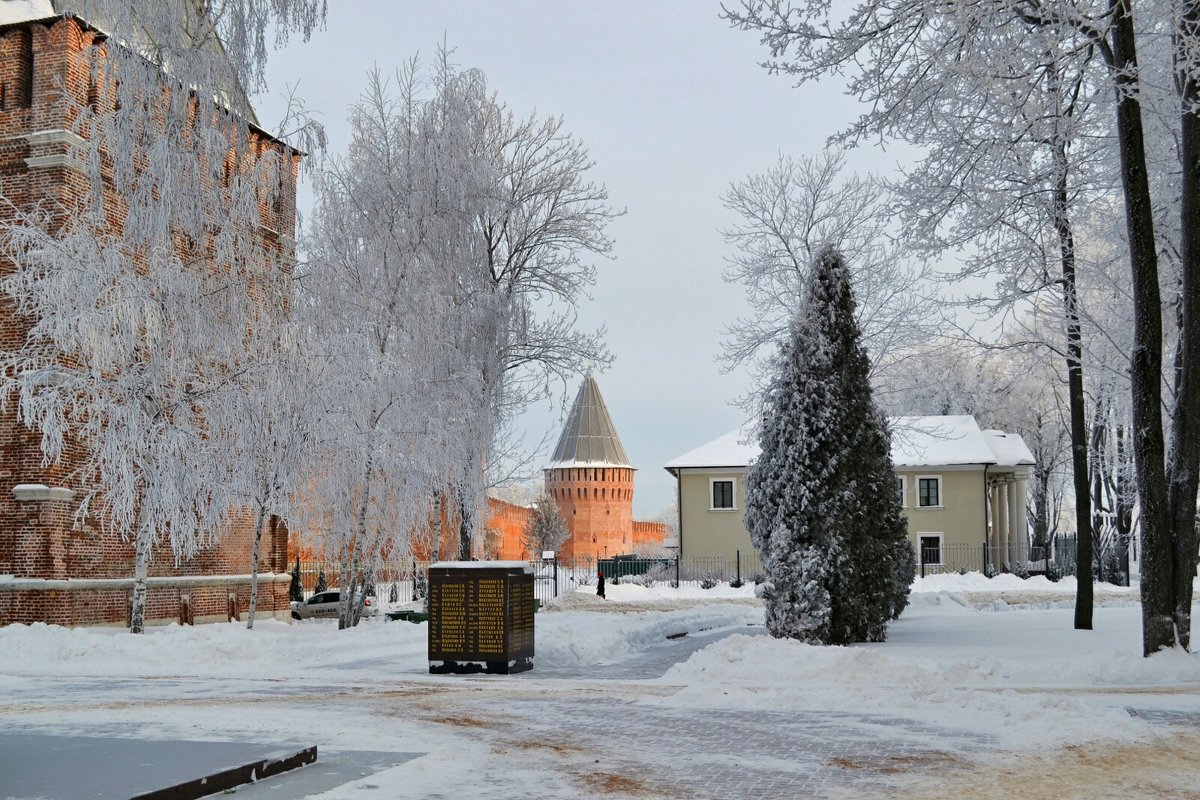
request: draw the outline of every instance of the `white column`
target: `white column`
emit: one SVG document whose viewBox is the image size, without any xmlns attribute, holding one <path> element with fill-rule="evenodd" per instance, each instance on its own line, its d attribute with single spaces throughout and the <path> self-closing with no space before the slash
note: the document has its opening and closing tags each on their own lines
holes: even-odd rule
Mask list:
<svg viewBox="0 0 1200 800">
<path fill-rule="evenodd" d="M 987 485 L 990 516 L 990 527 L 988 539 L 987 564 L 993 567 L 996 572 L 1000 572 L 999 543 L 999 509 L 997 485 L 995 480 L 990 480 Z"/>
<path fill-rule="evenodd" d="M 1015 477 L 1010 476 L 1006 479 L 1008 506 L 1008 553 L 1010 568 L 1025 562 L 1022 553 L 1022 545 L 1026 539 L 1023 508 L 1018 505 L 1018 495 Z"/>
<path fill-rule="evenodd" d="M 997 558 L 999 565 L 1007 568 L 1011 562 L 1008 556 L 1009 548 L 1008 534 L 1009 530 L 1008 498 L 1007 483 L 1001 478 L 996 484 L 995 490 L 996 494 L 996 503 L 999 513 L 995 523 L 995 527 L 997 531 Z"/>
<path fill-rule="evenodd" d="M 1017 542 L 1016 557 L 1020 563 L 1027 564 L 1029 557 L 1027 502 L 1027 477 L 1018 475 L 1010 492 L 1010 523 L 1011 537 Z"/>
</svg>

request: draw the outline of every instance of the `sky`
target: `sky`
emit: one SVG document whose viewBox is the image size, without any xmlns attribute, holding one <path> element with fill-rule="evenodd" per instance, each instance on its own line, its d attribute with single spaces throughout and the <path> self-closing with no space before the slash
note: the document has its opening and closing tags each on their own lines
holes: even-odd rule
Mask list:
<svg viewBox="0 0 1200 800">
<path fill-rule="evenodd" d="M 551 0 L 400 2 L 330 4 L 326 26 L 307 42 L 293 41 L 273 56 L 268 73 L 269 91 L 254 101 L 264 127 L 283 116 L 282 93 L 290 85 L 326 126 L 331 152 L 342 152 L 348 141 L 347 112 L 365 86 L 369 69 L 390 72 L 417 53 L 428 59 L 444 40 L 459 66 L 483 69 L 499 98 L 518 114 L 562 115 L 566 128 L 586 145 L 595 163 L 589 178 L 607 185 L 613 207 L 627 211 L 607 231 L 615 243 L 611 259 L 597 259 L 597 281 L 578 313 L 582 329 L 605 326 L 614 364 L 597 377 L 628 457 L 637 469 L 634 508 L 637 518 L 655 518 L 672 504 L 676 482 L 662 467 L 669 460 L 739 426 L 743 415 L 731 402 L 749 388 L 746 373 L 722 374 L 718 359 L 723 332 L 745 309 L 741 287 L 724 283 L 722 273 L 729 250 L 719 232 L 736 221 L 720 200 L 730 183 L 768 168 L 781 153 L 794 156 L 819 152 L 828 137 L 855 117 L 857 104 L 832 85 L 798 87 L 758 66 L 767 55 L 754 34 L 735 30 L 719 18 L 720 4 L 706 0 L 607 0 L 601 4 Z M 568 409 L 557 400 L 531 408 L 520 423 L 531 445 L 552 430 L 544 450 L 551 451 Z M 872 148 L 854 150 L 848 162 L 855 171 L 889 172 L 896 166 L 892 153 Z M 579 385 L 567 388 L 567 406 Z M 302 189 L 302 213 L 309 194 Z"/>
</svg>

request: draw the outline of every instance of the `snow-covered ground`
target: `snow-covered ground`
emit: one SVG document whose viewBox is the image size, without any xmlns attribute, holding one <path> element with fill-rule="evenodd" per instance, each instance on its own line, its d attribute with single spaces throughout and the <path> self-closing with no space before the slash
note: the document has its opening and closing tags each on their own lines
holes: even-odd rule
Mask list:
<svg viewBox="0 0 1200 800">
<path fill-rule="evenodd" d="M 119 630 L 13 626 L 0 629 L 1 720 L 8 730 L 153 738 L 315 743 L 325 748 L 424 753 L 421 757 L 334 789 L 319 797 L 672 796 L 885 796 L 898 791 L 920 796 L 988 796 L 980 776 L 1013 774 L 1033 797 L 1043 778 L 1029 778 L 1027 766 L 1087 783 L 1080 752 L 1104 752 L 1131 764 L 1126 798 L 1136 786 L 1137 766 L 1151 760 L 1166 798 L 1200 786 L 1200 765 L 1191 766 L 1200 711 L 1200 658 L 1177 651 L 1142 659 L 1136 590 L 1099 590 L 1093 632 L 1072 630 L 1073 583 L 947 575 L 917 580 L 909 609 L 892 626 L 888 643 L 850 647 L 817 648 L 762 635 L 762 610 L 750 587 L 706 590 L 610 585 L 606 601 L 583 589 L 537 616 L 535 670 L 516 676 L 432 676 L 427 673 L 425 625 L 373 621 L 340 633 L 331 622 L 259 623 L 252 632 L 237 624 L 158 628 L 139 638 Z M 1102 786 L 1116 792 L 1124 781 L 1118 769 Z M 974 790 L 953 794 L 955 780 Z"/>
</svg>

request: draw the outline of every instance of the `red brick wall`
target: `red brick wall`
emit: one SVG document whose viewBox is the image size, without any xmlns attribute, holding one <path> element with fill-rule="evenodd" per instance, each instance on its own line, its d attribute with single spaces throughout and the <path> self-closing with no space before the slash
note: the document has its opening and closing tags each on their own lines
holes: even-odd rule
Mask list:
<svg viewBox="0 0 1200 800">
<path fill-rule="evenodd" d="M 661 547 L 666 536 L 667 526 L 662 522 L 633 521 L 632 540 L 636 552 L 639 548 L 652 547 Z"/>
<path fill-rule="evenodd" d="M 25 211 L 40 207 L 76 207 L 91 189 L 85 176 L 67 166 L 27 166 L 30 156 L 68 155 L 71 149 L 63 142 L 37 143 L 27 138 L 30 133 L 71 129 L 76 112 L 61 96 L 64 89 L 81 105 L 96 97 L 86 53 L 96 35 L 69 17 L 49 24 L 33 24 L 0 31 L 0 187 L 6 199 Z M 44 484 L 51 487 L 80 488 L 74 473 L 83 458 L 78 445 L 69 441 L 61 464 L 44 466 L 37 436 L 20 425 L 11 406 L 0 418 L 0 576 L 54 579 L 123 579 L 132 576 L 134 550 L 119 532 L 103 532 L 94 525 L 73 523 L 74 503 L 55 501 L 18 502 L 10 489 L 16 484 Z M 0 577 L 0 623 L 44 621 L 63 624 L 124 623 L 129 613 L 127 589 L 56 590 L 6 589 Z M 195 558 L 176 564 L 168 547 L 158 549 L 150 576 L 228 576 L 249 574 L 253 518 L 243 515 Z M 167 621 L 180 618 L 180 596 L 189 595 L 193 618 L 225 617 L 230 592 L 242 613 L 248 605 L 249 587 L 245 581 L 237 585 L 150 586 L 147 620 Z M 278 205 L 264 196 L 260 206 L 264 248 L 281 249 L 294 234 L 295 182 L 299 162 L 293 158 L 290 180 Z M 287 529 L 274 521 L 263 534 L 260 573 L 287 571 Z M 21 346 L 29 327 L 6 297 L 0 296 L 0 346 L 11 350 Z M 258 608 L 266 612 L 287 609 L 287 583 L 261 583 Z M 106 203 L 109 209 L 120 209 L 120 199 L 106 186 Z M 252 133 L 258 151 L 275 146 L 267 137 Z M 0 277 L 11 272 L 13 265 L 0 259 Z M 109 217 L 118 225 L 119 210 Z"/>
<path fill-rule="evenodd" d="M 499 534 L 496 549 L 492 556 L 499 560 L 524 560 L 528 558 L 524 541 L 524 535 L 531 513 L 531 509 L 489 497 L 488 499 L 489 519 L 486 528 Z M 539 558 L 541 554 L 533 554 Z"/>
</svg>

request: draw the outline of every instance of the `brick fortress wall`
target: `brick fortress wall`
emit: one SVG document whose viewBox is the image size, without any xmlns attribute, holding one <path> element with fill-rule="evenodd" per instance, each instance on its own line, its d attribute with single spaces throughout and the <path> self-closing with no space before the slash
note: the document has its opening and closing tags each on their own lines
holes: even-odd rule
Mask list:
<svg viewBox="0 0 1200 800">
<path fill-rule="evenodd" d="M 62 463 L 44 467 L 37 436 L 20 425 L 11 406 L 0 418 L 0 623 L 127 624 L 133 571 L 133 548 L 117 532 L 103 532 L 90 523 L 74 524 L 76 478 L 73 474 L 83 458 L 78 444 L 68 443 Z M 65 89 L 77 103 L 98 102 L 86 52 L 98 36 L 75 18 L 60 19 L 0 29 L 0 188 L 5 198 L 23 210 L 54 204 L 76 208 L 90 189 L 73 131 L 74 107 L 61 96 Z M 244 514 L 221 536 L 218 544 L 177 565 L 168 548 L 159 548 L 150 571 L 147 622 L 226 620 L 248 608 L 253 519 Z M 288 620 L 287 528 L 272 519 L 261 549 L 258 607 L 261 613 Z M 260 203 L 265 247 L 285 247 L 294 235 L 296 161 L 280 204 Z M 19 348 L 29 328 L 7 297 L 0 295 L 0 347 Z M 276 147 L 269 138 L 254 131 L 257 148 Z M 13 265 L 0 259 L 0 277 L 11 272 Z M 120 198 L 106 194 L 106 203 L 118 207 Z"/>
</svg>

